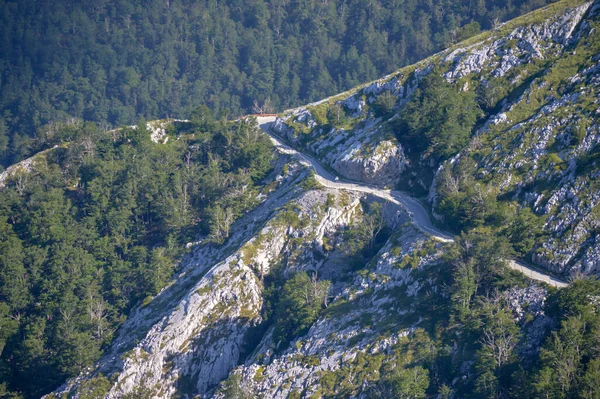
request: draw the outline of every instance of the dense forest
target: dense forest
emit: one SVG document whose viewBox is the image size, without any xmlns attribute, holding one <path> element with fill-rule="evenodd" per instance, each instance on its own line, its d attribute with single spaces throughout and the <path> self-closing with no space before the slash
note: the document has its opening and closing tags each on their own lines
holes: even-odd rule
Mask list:
<svg viewBox="0 0 600 399">
<path fill-rule="evenodd" d="M 150 119 L 170 116 L 187 117 L 196 106 L 206 103 L 216 115 L 229 112 L 232 116 L 254 111 L 278 110 L 320 99 L 410 64 L 446 46 L 510 18 L 544 5 L 547 0 L 441 0 L 437 1 L 397 0 L 335 0 L 325 1 L 303 0 L 200 1 L 180 0 L 150 0 L 131 2 L 126 0 L 70 1 L 0 0 L 0 165 L 7 166 L 44 147 L 44 138 L 54 123 L 76 118 L 108 126 L 131 124 L 143 117 Z"/>
<path fill-rule="evenodd" d="M 274 152 L 267 138 L 250 121 L 230 122 L 226 119 L 248 112 L 268 112 L 315 100 L 378 77 L 509 18 L 546 4 L 545 0 L 485 1 L 350 0 L 152 1 L 41 2 L 0 0 L 0 169 L 36 152 L 34 172 L 15 176 L 0 192 L 0 397 L 37 398 L 94 363 L 111 342 L 115 332 L 133 307 L 147 304 L 170 281 L 186 242 L 202 237 L 217 244 L 224 242 L 235 219 L 257 204 L 257 198 L 271 167 Z M 464 360 L 475 359 L 476 378 L 460 388 L 474 397 L 597 397 L 600 378 L 600 311 L 588 297 L 600 295 L 600 283 L 589 280 L 576 281 L 563 291 L 551 290 L 544 310 L 556 322 L 541 351 L 524 370 L 514 346 L 521 333 L 496 293 L 523 282 L 505 269 L 502 258 L 529 253 L 541 232 L 540 219 L 527 210 L 512 210 L 492 196 L 480 197 L 476 207 L 467 199 L 476 197 L 478 186 L 470 183 L 465 191 L 442 190 L 437 211 L 462 234 L 444 259 L 448 300 L 423 304 L 426 314 L 444 314 L 436 328 L 440 336 L 416 362 L 418 375 L 404 375 L 402 369 L 385 369 L 380 382 L 368 392 L 369 397 L 399 397 L 411 378 L 420 377 L 411 397 L 424 397 L 430 380 L 439 385 L 460 375 L 461 370 L 450 370 L 449 346 L 464 346 Z M 485 105 L 482 95 L 460 91 L 434 73 L 425 78 L 391 127 L 401 141 L 438 163 L 463 149 Z M 265 277 L 265 319 L 285 345 L 306 332 L 322 312 L 330 284 L 304 272 L 287 277 L 274 272 Z M 345 255 L 358 268 L 367 265 L 390 235 L 380 222 L 382 210 L 375 205 L 368 209 L 364 223 L 344 231 Z M 154 143 L 143 119 L 168 116 L 187 117 L 191 121 L 167 128 L 167 143 Z M 396 100 L 383 97 L 371 106 L 378 117 L 391 112 Z M 347 115 L 339 112 L 327 116 L 339 124 Z M 110 127 L 135 123 L 139 126 L 109 131 Z"/>
<path fill-rule="evenodd" d="M 64 125 L 60 135 L 70 137 L 72 142 L 36 156 L 35 172 L 21 174 L 0 190 L 0 397 L 6 397 L 7 391 L 20 392 L 27 398 L 38 398 L 94 362 L 110 342 L 114 332 L 134 305 L 147 302 L 169 282 L 186 240 L 200 236 L 217 243 L 226 239 L 232 222 L 246 210 L 256 205 L 259 183 L 270 169 L 273 153 L 270 143 L 251 122 L 222 122 L 213 120 L 207 108 L 200 108 L 192 113 L 192 122 L 184 126 L 177 139 L 169 140 L 167 144 L 156 144 L 150 140 L 150 132 L 142 127 L 123 129 L 106 134 L 92 124 Z"/>
</svg>

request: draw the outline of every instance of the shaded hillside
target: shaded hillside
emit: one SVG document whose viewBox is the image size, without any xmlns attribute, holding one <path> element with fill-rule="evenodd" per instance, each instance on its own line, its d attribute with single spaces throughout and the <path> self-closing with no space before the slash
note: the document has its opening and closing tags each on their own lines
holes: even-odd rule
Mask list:
<svg viewBox="0 0 600 399">
<path fill-rule="evenodd" d="M 503 21 L 545 4 L 546 0 L 484 1 L 370 1 L 367 7 L 363 1 L 287 1 L 277 0 L 227 1 L 151 0 L 140 3 L 125 0 L 95 1 L 68 1 L 2 0 L 0 7 L 0 164 L 6 166 L 44 147 L 55 128 L 45 125 L 65 121 L 73 117 L 112 127 L 137 122 L 142 118 L 187 117 L 196 106 L 206 103 L 216 115 L 229 109 L 231 116 L 247 113 L 257 107 L 281 109 L 319 99 L 377 77 L 423 58 L 451 43 L 478 32 L 479 28 L 490 29 L 494 20 Z"/>
</svg>

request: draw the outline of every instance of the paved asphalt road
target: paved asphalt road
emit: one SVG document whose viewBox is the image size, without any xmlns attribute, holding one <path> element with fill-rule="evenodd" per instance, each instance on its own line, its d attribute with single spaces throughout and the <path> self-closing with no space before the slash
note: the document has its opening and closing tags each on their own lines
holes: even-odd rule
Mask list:
<svg viewBox="0 0 600 399">
<path fill-rule="evenodd" d="M 314 170 L 317 181 L 325 187 L 330 188 L 369 193 L 404 207 L 407 211 L 416 227 L 440 241 L 445 242 L 453 242 L 452 235 L 435 228 L 432 223 L 427 211 L 417 200 L 405 193 L 399 191 L 384 189 L 364 183 L 351 181 L 335 176 L 321 165 L 316 159 L 289 146 L 269 128 L 276 119 L 275 115 L 264 117 L 257 117 L 258 126 L 269 135 L 274 145 L 280 152 L 294 155 L 302 162 Z M 511 259 L 507 263 L 510 268 L 521 272 L 531 279 L 544 282 L 552 286 L 561 288 L 568 286 L 566 282 L 537 270 L 520 261 Z"/>
</svg>

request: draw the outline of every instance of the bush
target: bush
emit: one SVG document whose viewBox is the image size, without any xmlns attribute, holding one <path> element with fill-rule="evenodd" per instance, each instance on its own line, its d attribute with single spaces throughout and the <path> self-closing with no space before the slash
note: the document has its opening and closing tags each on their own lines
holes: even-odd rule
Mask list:
<svg viewBox="0 0 600 399">
<path fill-rule="evenodd" d="M 390 91 L 386 90 L 378 96 L 372 106 L 374 113 L 376 117 L 388 117 L 392 112 L 397 101 L 397 97 Z"/>
</svg>

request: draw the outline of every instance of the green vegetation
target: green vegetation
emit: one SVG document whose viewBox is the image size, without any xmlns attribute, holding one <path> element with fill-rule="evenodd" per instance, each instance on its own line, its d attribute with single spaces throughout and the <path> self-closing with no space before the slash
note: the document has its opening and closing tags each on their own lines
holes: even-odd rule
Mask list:
<svg viewBox="0 0 600 399">
<path fill-rule="evenodd" d="M 219 391 L 223 394 L 226 399 L 250 399 L 251 395 L 244 391 L 240 386 L 241 380 L 240 376 L 236 373 L 232 373 L 228 379 L 221 383 Z"/>
<path fill-rule="evenodd" d="M 320 385 L 319 394 L 326 398 L 351 397 L 361 393 L 368 398 L 426 398 L 431 381 L 431 375 L 429 370 L 435 357 L 435 344 L 424 329 L 419 328 L 408 337 L 401 338 L 397 344 L 391 345 L 386 354 L 376 351 L 380 343 L 376 340 L 373 344 L 367 345 L 364 351 L 358 351 L 353 359 L 346 361 L 343 367 L 334 371 L 322 371 L 319 379 Z"/>
<path fill-rule="evenodd" d="M 531 315 L 520 320 L 515 317 L 503 293 L 508 289 L 522 284 L 522 276 L 517 279 L 503 265 L 503 259 L 512 256 L 508 240 L 479 231 L 461 235 L 446 254 L 445 259 L 453 268 L 449 291 L 451 308 L 435 317 L 435 337 L 429 345 L 430 361 L 423 364 L 423 391 L 441 393 L 451 385 L 457 396 L 468 398 L 538 398 L 593 397 L 597 392 L 599 377 L 598 357 L 600 322 L 600 281 L 593 279 L 575 281 L 567 288 L 551 291 L 545 307 L 546 314 L 558 322 L 550 331 L 539 354 L 521 353 L 524 343 L 522 336 L 535 318 Z M 455 379 L 464 372 L 457 370 L 466 362 L 473 362 L 468 378 Z M 387 387 L 387 395 L 395 388 L 383 377 L 375 386 Z M 450 358 L 447 349 L 452 344 L 456 348 Z M 433 377 L 431 382 L 424 382 L 428 372 Z M 396 373 L 408 373 L 407 369 L 395 369 Z M 428 314 L 420 311 L 420 315 Z"/>
<path fill-rule="evenodd" d="M 282 344 L 281 348 L 285 348 L 292 339 L 300 336 L 306 333 L 319 314 L 322 307 L 326 303 L 330 282 L 325 280 L 321 281 L 316 279 L 316 275 L 309 276 L 306 272 L 298 272 L 285 282 L 279 294 L 274 316 L 275 327 L 274 336 L 275 341 Z"/>
<path fill-rule="evenodd" d="M 431 156 L 438 161 L 444 160 L 458 153 L 468 142 L 477 118 L 481 113 L 475 99 L 475 94 L 471 91 L 460 92 L 443 78 L 440 70 L 435 70 L 424 78 L 408 103 L 401 111 L 400 117 L 396 123 L 396 129 L 399 141 L 404 143 L 427 156 Z"/>
<path fill-rule="evenodd" d="M 393 110 L 397 100 L 397 96 L 388 90 L 378 95 L 375 101 L 372 106 L 374 113 L 375 117 L 383 117 L 383 118 L 391 116 Z"/>
<path fill-rule="evenodd" d="M 112 385 L 109 380 L 101 374 L 86 381 L 83 381 L 79 389 L 81 399 L 100 399 L 104 398 L 109 391 Z"/>
<path fill-rule="evenodd" d="M 447 165 L 439 177 L 438 186 L 439 199 L 436 211 L 444 216 L 446 226 L 456 231 L 461 231 L 484 226 L 503 226 L 510 213 L 510 209 L 506 204 L 498 202 L 496 189 L 475 180 L 475 164 L 469 160 L 464 161 L 461 159 L 455 166 Z"/>
<path fill-rule="evenodd" d="M 28 172 L 23 172 L 10 181 L 0 194 L 0 378 L 8 391 L 19 392 L 27 398 L 37 398 L 90 365 L 98 358 L 133 305 L 147 302 L 169 282 L 185 242 L 203 234 L 216 243 L 224 242 L 234 220 L 255 205 L 260 181 L 270 169 L 273 155 L 270 143 L 252 122 L 217 122 L 203 107 L 193 114 L 192 122 L 183 126 L 178 138 L 171 136 L 167 144 L 153 144 L 143 122 L 137 129 L 126 128 L 107 134 L 88 123 L 58 135 L 71 138 L 71 142 L 50 151 Z"/>
<path fill-rule="evenodd" d="M 587 279 L 574 282 L 567 288 L 555 293 L 549 300 L 548 309 L 550 314 L 556 317 L 560 322 L 560 326 L 548 338 L 540 354 L 540 363 L 537 371 L 534 375 L 532 392 L 539 397 L 554 398 L 594 398 L 598 396 L 600 379 L 600 305 L 598 299 L 600 295 L 600 281 Z"/>
<path fill-rule="evenodd" d="M 444 293 L 433 293 L 424 288 L 417 297 L 408 297 L 405 290 L 387 290 L 377 296 L 391 299 L 395 309 L 411 309 L 415 319 L 396 319 L 390 327 L 392 332 L 413 325 L 418 317 L 420 327 L 384 352 L 372 351 L 370 346 L 379 347 L 377 341 L 368 345 L 338 370 L 321 372 L 319 393 L 328 398 L 355 396 L 361 391 L 371 398 L 401 397 L 408 398 L 441 397 L 490 398 L 559 398 L 596 397 L 600 368 L 598 362 L 600 314 L 600 281 L 588 279 L 574 282 L 566 289 L 550 291 L 544 312 L 559 323 L 547 326 L 548 335 L 540 353 L 523 352 L 525 337 L 536 317 L 529 313 L 527 304 L 522 304 L 525 314 L 521 319 L 516 317 L 505 294 L 510 288 L 527 286 L 522 277 L 504 268 L 504 258 L 512 256 L 509 241 L 479 230 L 461 235 L 444 256 L 445 265 L 435 265 L 435 270 L 452 268 L 451 276 L 437 276 L 436 285 L 447 287 Z M 341 301 L 332 304 L 325 312 L 340 318 L 357 311 L 356 304 L 374 301 L 367 292 L 353 302 Z M 376 312 L 361 326 L 373 326 L 382 335 L 381 324 L 393 316 Z M 365 335 L 360 336 L 349 344 L 357 344 Z M 431 276 L 429 269 L 422 277 Z"/>
<path fill-rule="evenodd" d="M 588 87 L 577 104 L 568 104 L 554 114 L 532 120 L 532 124 L 509 130 L 515 124 L 535 116 L 543 106 L 570 93 L 573 86 L 567 79 L 592 61 L 598 49 L 577 50 L 572 61 L 558 61 L 551 55 L 484 83 L 477 77 L 467 77 L 450 86 L 441 78 L 439 69 L 423 80 L 413 99 L 393 122 L 399 140 L 419 153 L 410 155 L 425 168 L 431 168 L 462 151 L 460 159 L 446 163 L 437 181 L 438 204 L 435 212 L 444 216 L 446 225 L 460 234 L 452 245 L 440 248 L 445 255 L 435 263 L 419 268 L 421 258 L 435 252 L 435 246 L 419 244 L 389 250 L 402 274 L 411 274 L 406 285 L 381 287 L 392 278 L 372 267 L 376 253 L 377 222 L 378 210 L 364 207 L 365 222 L 348 227 L 339 248 L 359 260 L 364 269 L 350 277 L 367 282 L 364 289 L 350 286 L 347 298 L 337 300 L 320 313 L 328 323 L 343 320 L 330 339 L 350 346 L 340 369 L 320 372 L 316 397 L 490 398 L 597 398 L 600 378 L 600 282 L 595 279 L 577 280 L 561 291 L 549 288 L 541 316 L 542 297 L 529 304 L 522 296 L 539 295 L 524 275 L 505 267 L 505 259 L 529 256 L 540 241 L 546 238 L 543 228 L 545 219 L 528 206 L 535 200 L 522 195 L 533 187 L 544 194 L 545 201 L 562 177 L 571 172 L 568 155 L 584 139 L 595 120 Z M 522 96 L 523 102 L 513 107 L 506 119 L 474 138 L 473 132 L 481 112 L 496 113 L 504 98 L 513 101 Z M 584 190 L 596 191 L 596 181 L 583 179 L 596 169 L 598 147 L 577 156 L 577 175 Z M 321 127 L 347 124 L 340 109 L 330 102 L 310 110 Z M 527 153 L 541 142 L 539 128 L 560 120 L 565 127 L 560 137 L 549 137 L 546 153 L 533 157 Z M 375 116 L 390 117 L 395 103 L 385 93 L 370 106 Z M 379 346 L 378 339 L 419 327 L 390 346 Z M 299 355 L 296 360 L 308 367 L 318 363 Z M 597 233 L 595 217 L 588 225 L 592 235 Z M 550 68 L 547 74 L 539 73 L 555 62 L 565 68 Z M 356 330 L 344 337 L 346 327 L 357 326 Z M 599 207 L 590 207 L 594 217 Z"/>
<path fill-rule="evenodd" d="M 0 163 L 6 166 L 48 146 L 45 141 L 59 121 L 68 121 L 72 117 L 114 126 L 133 123 L 143 117 L 152 119 L 172 115 L 186 118 L 197 105 L 204 103 L 217 115 L 237 115 L 250 112 L 267 112 L 317 100 L 389 73 L 402 66 L 411 64 L 478 31 L 478 25 L 489 30 L 495 20 L 506 20 L 546 4 L 547 0 L 481 1 L 450 1 L 422 2 L 413 0 L 400 2 L 375 1 L 366 6 L 361 0 L 308 1 L 254 0 L 242 3 L 235 1 L 158 1 L 139 3 L 124 0 L 39 3 L 33 0 L 4 0 L 0 8 Z"/>
<path fill-rule="evenodd" d="M 229 113 L 262 112 L 319 97 L 376 76 L 435 49 L 474 35 L 498 18 L 544 4 L 542 0 L 506 2 L 361 2 L 357 1 L 289 2 L 254 0 L 249 3 L 168 1 L 140 6 L 121 1 L 48 6 L 31 1 L 2 3 L 0 54 L 0 162 L 5 166 L 34 152 L 38 153 L 31 172 L 19 171 L 0 195 L 0 396 L 35 398 L 97 361 L 134 305 L 152 306 L 152 300 L 169 282 L 186 241 L 203 234 L 207 243 L 224 244 L 236 219 L 253 207 L 272 160 L 271 146 L 251 121 L 225 122 Z M 526 334 L 537 318 L 524 303 L 522 318 L 513 314 L 506 290 L 528 285 L 524 277 L 504 267 L 504 258 L 530 255 L 543 235 L 544 219 L 516 201 L 512 187 L 531 175 L 533 167 L 521 152 L 516 155 L 520 165 L 505 185 L 479 162 L 495 156 L 490 148 L 507 146 L 520 134 L 527 149 L 533 140 L 524 127 L 507 134 L 499 124 L 475 139 L 471 135 L 482 112 L 493 113 L 504 99 L 520 96 L 525 85 L 533 84 L 523 103 L 509 111 L 507 124 L 527 120 L 544 105 L 565 93 L 564 83 L 598 52 L 595 48 L 558 62 L 543 76 L 537 74 L 555 59 L 533 60 L 526 67 L 483 83 L 469 77 L 449 85 L 439 69 L 424 78 L 398 118 L 386 125 L 420 162 L 438 165 L 471 145 L 468 152 L 439 175 L 437 213 L 443 215 L 447 226 L 460 234 L 433 273 L 419 268 L 423 258 L 437 252 L 436 243 L 417 244 L 404 254 L 395 247 L 397 274 L 410 274 L 406 284 L 380 288 L 393 277 L 375 274 L 372 261 L 390 236 L 380 203 L 363 204 L 363 218 L 343 231 L 340 245 L 325 236 L 324 249 L 332 252 L 337 245 L 359 272 L 358 277 L 375 282 L 352 299 L 340 300 L 326 309 L 331 282 L 302 271 L 291 274 L 295 254 L 273 266 L 268 276 L 258 269 L 264 289 L 263 324 L 247 333 L 252 344 L 270 328 L 279 352 L 307 332 L 319 317 L 336 318 L 357 312 L 352 321 L 362 330 L 346 339 L 350 347 L 397 333 L 398 340 L 383 352 L 373 344 L 336 371 L 321 372 L 319 394 L 324 397 L 447 398 L 597 398 L 600 387 L 600 281 L 581 280 L 560 291 L 551 291 L 544 311 L 551 318 L 540 354 L 524 354 Z M 141 116 L 159 113 L 188 115 L 192 122 L 167 127 L 167 144 L 152 144 L 145 123 L 111 132 L 70 116 L 111 124 L 129 123 Z M 553 141 L 536 166 L 549 175 L 529 180 L 536 189 L 550 185 L 569 168 L 562 147 Z M 348 129 L 361 122 L 348 117 L 343 107 L 330 101 L 308 108 L 324 134 L 333 128 Z M 305 228 L 312 221 L 295 206 L 285 206 L 273 224 L 277 227 Z M 367 107 L 377 117 L 390 118 L 397 103 L 391 92 L 383 92 Z M 112 382 L 101 374 L 81 385 L 82 398 L 103 397 Z M 227 398 L 247 398 L 238 373 L 221 384 L 220 392 Z M 250 265 L 269 237 L 259 236 L 241 250 L 244 262 Z M 597 148 L 577 157 L 578 176 L 596 168 Z M 582 142 L 594 120 L 584 118 L 573 131 L 570 149 Z M 329 207 L 350 203 L 346 193 L 310 210 L 317 216 Z M 589 114 L 596 111 L 595 98 L 591 94 L 576 105 Z M 295 360 L 309 368 L 320 364 L 319 356 L 297 356 Z M 142 386 L 126 397 L 152 397 L 154 390 Z M 299 123 L 300 143 L 317 139 Z M 301 235 L 289 241 L 292 252 L 310 239 Z M 374 311 L 355 311 L 369 301 L 381 300 Z M 320 187 L 312 175 L 302 183 L 305 190 Z M 257 384 L 265 379 L 262 365 L 252 377 Z M 253 308 L 242 307 L 241 316 L 255 316 Z M 196 100 L 210 105 L 194 108 Z M 506 84 L 514 78 L 519 88 Z M 35 7 L 37 18 L 27 16 Z M 191 385 L 187 375 L 180 384 Z M 189 350 L 188 340 L 179 349 Z M 139 351 L 141 361 L 149 354 Z"/>
<path fill-rule="evenodd" d="M 508 288 L 520 285 L 503 266 L 503 260 L 510 255 L 511 250 L 508 242 L 491 234 L 478 232 L 461 235 L 446 256 L 446 261 L 453 266 L 453 273 L 450 283 L 450 310 L 448 316 L 436 320 L 438 337 L 435 341 L 434 359 L 433 364 L 425 367 L 437 378 L 437 388 L 429 387 L 430 392 L 441 391 L 444 386 L 452 386 L 458 396 L 469 398 L 488 398 L 492 397 L 521 398 L 545 397 L 549 398 L 586 397 L 597 387 L 598 369 L 596 359 L 598 355 L 598 328 L 600 321 L 598 301 L 594 300 L 600 293 L 600 282 L 596 280 L 585 280 L 574 282 L 568 288 L 552 292 L 546 306 L 546 313 L 560 322 L 560 326 L 549 335 L 540 354 L 530 357 L 519 350 L 523 344 L 521 337 L 534 318 L 516 319 L 502 293 Z M 474 360 L 470 377 L 451 383 L 457 371 L 454 367 Z M 454 342 L 456 349 L 449 364 L 439 367 L 449 361 L 448 354 L 444 349 L 444 343 Z"/>
<path fill-rule="evenodd" d="M 343 239 L 342 250 L 346 255 L 350 257 L 350 262 L 354 264 L 357 269 L 365 265 L 368 260 L 374 257 L 382 247 L 390 236 L 390 229 L 386 225 L 383 213 L 383 204 L 376 202 L 362 204 L 364 211 L 362 219 L 351 225 L 346 228 L 343 233 Z"/>
<path fill-rule="evenodd" d="M 453 283 L 451 294 L 452 302 L 457 315 L 462 320 L 470 316 L 475 297 L 485 292 L 490 292 L 496 283 L 495 276 L 501 275 L 503 271 L 504 259 L 510 258 L 511 250 L 507 241 L 484 232 L 472 232 L 461 235 L 446 256 L 454 268 Z"/>
<path fill-rule="evenodd" d="M 369 392 L 368 398 L 388 398 L 392 397 L 396 398 L 417 399 L 427 398 L 426 391 L 430 383 L 427 370 L 420 366 L 416 366 L 409 368 L 395 367 L 386 375 L 380 381 L 378 385 Z"/>
<path fill-rule="evenodd" d="M 460 159 L 452 163 L 447 162 L 437 181 L 436 213 L 444 216 L 444 226 L 458 233 L 484 227 L 508 239 L 519 256 L 527 259 L 536 251 L 542 254 L 545 250 L 535 244 L 551 239 L 551 233 L 543 228 L 545 221 L 555 213 L 560 212 L 559 207 L 553 207 L 548 214 L 541 215 L 540 209 L 570 174 L 569 159 L 576 158 L 575 176 L 589 181 L 589 187 L 576 194 L 585 205 L 596 188 L 594 179 L 588 179 L 589 173 L 596 169 L 598 146 L 582 151 L 578 148 L 594 124 L 594 107 L 588 109 L 589 97 L 597 98 L 597 88 L 589 81 L 584 79 L 576 86 L 570 82 L 571 77 L 595 64 L 594 57 L 600 50 L 600 43 L 594 35 L 587 35 L 566 51 L 549 52 L 543 58 L 512 69 L 505 77 L 489 77 L 489 70 L 485 70 L 479 75 L 465 78 L 457 84 L 469 83 L 469 87 L 477 93 L 476 100 L 481 108 L 488 114 L 499 112 L 501 103 L 506 100 L 514 103 L 503 122 L 491 126 L 462 146 Z M 540 112 L 541 108 L 573 96 L 547 116 Z M 545 17 L 559 5 L 555 4 L 528 20 Z M 548 139 L 541 139 L 547 132 L 547 126 L 554 130 Z M 545 252 L 547 259 L 556 259 L 560 256 Z M 530 199 L 533 193 L 539 199 L 534 205 Z M 590 20 L 591 28 L 597 28 L 597 21 Z M 506 46 L 516 46 L 517 43 L 508 42 Z M 590 228 L 589 239 L 595 230 Z M 570 233 L 564 232 L 567 240 Z"/>
</svg>

